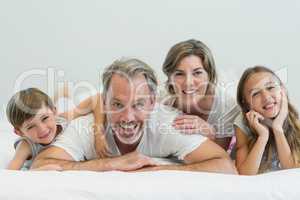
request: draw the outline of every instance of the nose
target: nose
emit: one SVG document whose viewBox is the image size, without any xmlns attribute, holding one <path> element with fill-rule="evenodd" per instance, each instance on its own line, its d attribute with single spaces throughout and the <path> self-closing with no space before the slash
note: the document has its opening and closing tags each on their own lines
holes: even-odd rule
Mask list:
<svg viewBox="0 0 300 200">
<path fill-rule="evenodd" d="M 135 120 L 135 117 L 134 110 L 130 107 L 125 109 L 124 110 L 122 113 L 121 121 L 122 120 L 124 122 L 130 122 Z"/>
<path fill-rule="evenodd" d="M 47 129 L 47 125 L 43 123 L 39 123 L 38 127 L 38 131 L 41 132 L 41 133 L 46 131 Z"/>
<path fill-rule="evenodd" d="M 192 74 L 187 74 L 185 80 L 185 86 L 188 87 L 192 86 L 194 82 L 194 78 Z"/>
<path fill-rule="evenodd" d="M 265 90 L 262 91 L 262 95 L 263 101 L 264 103 L 269 101 L 272 97 L 271 93 L 269 91 Z"/>
</svg>

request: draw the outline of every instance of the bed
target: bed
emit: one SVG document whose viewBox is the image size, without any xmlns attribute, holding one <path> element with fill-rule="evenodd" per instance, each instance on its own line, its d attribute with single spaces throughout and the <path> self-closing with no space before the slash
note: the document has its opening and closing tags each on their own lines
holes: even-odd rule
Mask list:
<svg viewBox="0 0 300 200">
<path fill-rule="evenodd" d="M 254 176 L 244 176 L 217 174 L 200 172 L 190 172 L 168 171 L 150 172 L 128 173 L 115 171 L 109 172 L 73 171 L 58 172 L 56 171 L 12 171 L 4 169 L 13 154 L 13 149 L 12 144 L 16 136 L 12 132 L 11 126 L 5 121 L 0 121 L 0 128 L 0 200 L 6 200 L 29 199 L 31 200 L 62 199 L 66 200 L 71 199 L 81 200 L 106 199 L 114 200 L 115 199 L 134 199 L 138 200 L 149 199 L 170 199 L 174 200 L 181 199 L 212 199 L 249 200 L 258 199 L 269 200 L 267 199 L 299 200 L 300 196 L 299 186 L 300 184 L 300 169 L 285 170 Z"/>
</svg>

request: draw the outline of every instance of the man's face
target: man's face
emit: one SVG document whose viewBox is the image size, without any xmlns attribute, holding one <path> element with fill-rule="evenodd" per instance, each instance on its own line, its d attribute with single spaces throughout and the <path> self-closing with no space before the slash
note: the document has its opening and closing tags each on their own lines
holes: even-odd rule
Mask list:
<svg viewBox="0 0 300 200">
<path fill-rule="evenodd" d="M 142 135 L 142 130 L 143 126 L 149 115 L 153 109 L 155 98 L 151 92 L 148 85 L 144 75 L 141 74 L 129 79 L 127 77 L 117 74 L 113 74 L 107 94 L 105 98 L 105 108 L 107 115 L 107 119 L 112 128 L 117 140 L 124 144 L 136 144 L 140 139 Z"/>
</svg>

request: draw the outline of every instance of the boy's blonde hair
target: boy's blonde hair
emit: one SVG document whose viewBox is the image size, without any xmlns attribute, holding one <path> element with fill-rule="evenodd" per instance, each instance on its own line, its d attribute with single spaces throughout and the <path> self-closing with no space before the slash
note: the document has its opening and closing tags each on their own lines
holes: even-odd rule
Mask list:
<svg viewBox="0 0 300 200">
<path fill-rule="evenodd" d="M 41 109 L 44 105 L 52 110 L 55 110 L 55 106 L 54 106 L 53 102 L 49 96 L 40 90 L 36 88 L 27 88 L 29 89 L 22 90 L 14 94 L 9 101 L 6 110 L 7 117 L 12 126 L 17 129 L 20 128 L 25 121 L 35 116 L 39 109 Z"/>
</svg>

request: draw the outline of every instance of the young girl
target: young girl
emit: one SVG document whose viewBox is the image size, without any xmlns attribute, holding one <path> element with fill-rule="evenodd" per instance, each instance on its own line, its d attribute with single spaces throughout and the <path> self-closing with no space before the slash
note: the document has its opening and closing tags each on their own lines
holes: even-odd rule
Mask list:
<svg viewBox="0 0 300 200">
<path fill-rule="evenodd" d="M 249 175 L 253 175 L 264 172 L 282 169 L 287 169 L 297 167 L 300 155 L 300 123 L 296 109 L 290 104 L 284 87 L 278 76 L 268 68 L 260 66 L 256 66 L 246 70 L 243 74 L 239 82 L 237 92 L 237 101 L 243 111 L 236 119 L 234 123 L 236 128 L 237 146 L 236 166 L 240 174 Z"/>
</svg>

